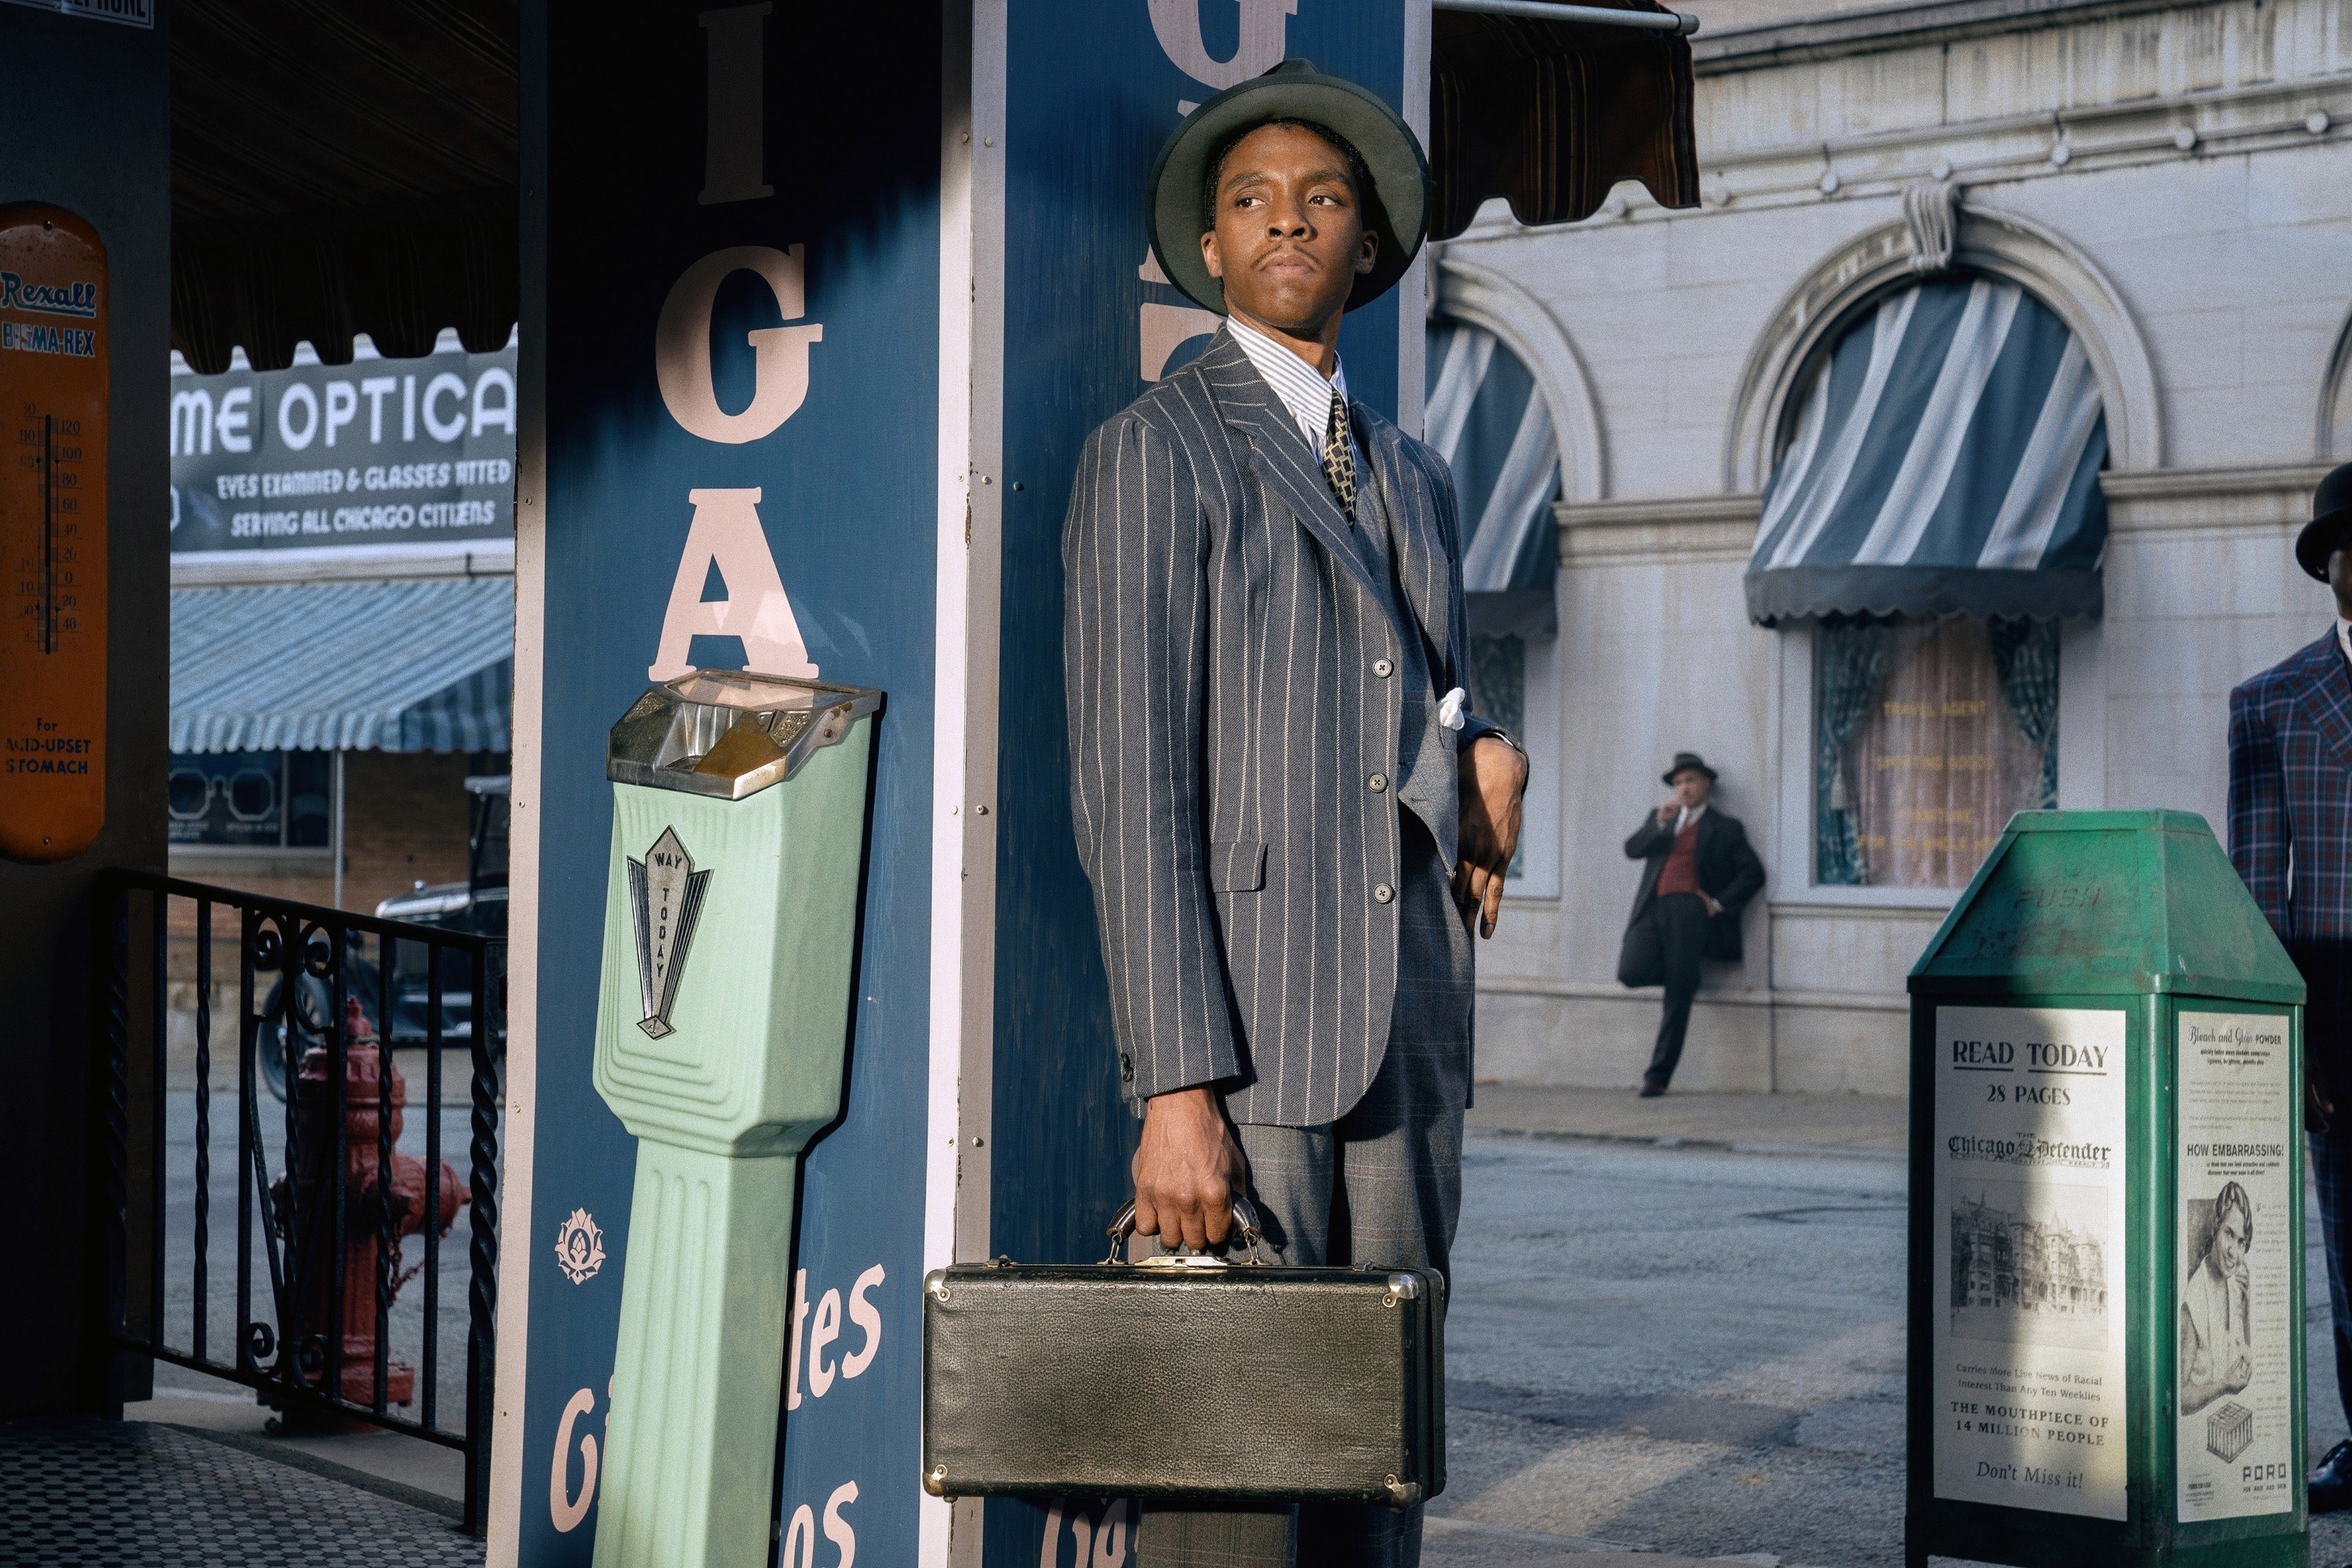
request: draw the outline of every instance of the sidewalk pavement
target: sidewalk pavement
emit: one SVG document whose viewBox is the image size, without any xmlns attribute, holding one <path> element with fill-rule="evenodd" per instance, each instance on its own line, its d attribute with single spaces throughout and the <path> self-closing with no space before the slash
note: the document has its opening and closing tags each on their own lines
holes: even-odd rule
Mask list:
<svg viewBox="0 0 2352 1568">
<path fill-rule="evenodd" d="M 205 1436 L 216 1443 L 336 1481 L 356 1486 L 456 1521 L 462 1514 L 464 1457 L 461 1452 L 383 1429 L 357 1426 L 347 1433 L 278 1436 L 269 1430 L 273 1412 L 259 1405 L 249 1388 L 167 1365 L 157 1367 L 154 1398 L 124 1405 L 126 1421 L 161 1424 Z"/>
<path fill-rule="evenodd" d="M 1841 1094 L 1741 1094 L 1675 1092 L 1645 1100 L 1630 1089 L 1564 1088 L 1480 1081 L 1466 1121 L 1471 1131 L 1758 1152 L 1835 1153 L 1900 1160 L 1906 1151 L 1907 1130 L 1906 1099 Z"/>
</svg>

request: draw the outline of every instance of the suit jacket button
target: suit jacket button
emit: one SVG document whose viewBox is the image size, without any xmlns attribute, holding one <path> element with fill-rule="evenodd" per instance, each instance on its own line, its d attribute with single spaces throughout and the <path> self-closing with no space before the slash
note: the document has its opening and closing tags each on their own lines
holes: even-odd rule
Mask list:
<svg viewBox="0 0 2352 1568">
<path fill-rule="evenodd" d="M 1380 883 L 1373 889 L 1373 897 L 1376 902 L 1386 904 L 1391 901 L 1394 896 L 1393 889 L 1388 883 Z"/>
<path fill-rule="evenodd" d="M 1372 666 L 1372 670 L 1376 677 L 1385 679 L 1391 675 L 1393 668 L 1391 661 L 1384 658 L 1374 660 Z"/>
<path fill-rule="evenodd" d="M 1127 1053 L 1121 1053 L 1119 1058 L 1122 1079 L 1129 1081 L 1133 1080 L 1134 1071 L 1131 1056 Z"/>
<path fill-rule="evenodd" d="M 1388 782 L 1384 773 L 1375 773 L 1368 779 L 1368 786 L 1374 794 L 1385 791 Z"/>
</svg>

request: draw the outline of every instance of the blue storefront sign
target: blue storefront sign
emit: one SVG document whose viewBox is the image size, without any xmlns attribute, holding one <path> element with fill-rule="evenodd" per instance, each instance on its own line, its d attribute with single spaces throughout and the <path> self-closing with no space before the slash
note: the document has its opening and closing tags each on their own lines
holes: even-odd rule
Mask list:
<svg viewBox="0 0 2352 1568">
<path fill-rule="evenodd" d="M 773 1560 L 785 1568 L 872 1563 L 1124 1568 L 1131 1533 L 1116 1501 L 946 1506 L 919 1490 L 920 1278 L 954 1257 L 1092 1258 L 1121 1192 L 1134 1126 L 1119 1100 L 1091 906 L 1070 833 L 1060 647 L 1059 529 L 1085 434 L 1203 345 L 1214 323 L 1156 275 L 1142 236 L 1142 182 L 1157 145 L 1194 102 L 1290 55 L 1354 77 L 1408 110 L 1402 0 L 1038 0 L 1014 6 L 656 8 L 623 29 L 557 6 L 537 12 L 527 68 L 544 157 L 544 302 L 523 326 L 539 351 L 545 481 L 520 499 L 519 712 L 517 834 L 537 834 L 535 1022 L 513 1068 L 529 1143 L 512 1155 L 502 1288 L 528 1297 L 501 1321 L 527 1342 L 501 1347 L 501 1492 L 492 1562 L 583 1565 L 591 1560 L 635 1148 L 589 1083 L 611 815 L 604 736 L 646 683 L 709 664 L 883 689 L 845 1110 L 806 1156 L 795 1255 L 774 1262 L 793 1306 Z M 1401 372 L 1397 315 L 1418 279 L 1348 324 L 1341 344 L 1356 394 L 1393 411 Z M 595 1226 L 604 1261 L 581 1267 L 583 1223 Z"/>
<path fill-rule="evenodd" d="M 1161 278 L 1144 238 L 1144 181 L 1161 142 L 1196 103 L 1288 58 L 1303 57 L 1380 91 L 1404 110 L 1402 5 L 1347 0 L 1035 0 L 1011 7 L 1007 45 L 1005 218 L 1001 242 L 1004 281 L 1003 472 L 1014 487 L 1003 499 L 999 754 L 1000 810 L 993 1050 L 995 1163 L 988 1254 L 1037 1261 L 1095 1261 L 1104 1254 L 1104 1228 L 1125 1196 L 1137 1126 L 1123 1105 L 1092 901 L 1072 837 L 1062 664 L 1061 531 L 1080 447 L 1091 429 L 1204 348 L 1218 321 Z M 1132 1516 L 1117 1500 L 1068 1500 L 1058 1506 L 1000 1500 L 986 1509 L 990 1568 L 1117 1568 Z M 1341 352 L 1352 395 L 1396 414 L 1399 296 L 1419 287 L 1419 274 L 1342 324 Z"/>
<path fill-rule="evenodd" d="M 549 18 L 545 416 L 536 1085 L 530 1212 L 512 1214 L 509 1269 L 529 1268 L 529 1364 L 521 1413 L 519 1561 L 537 1566 L 589 1563 L 636 1148 L 589 1083 L 611 815 L 605 733 L 648 683 L 698 665 L 752 668 L 884 689 L 845 1116 L 806 1158 L 797 1258 L 774 1258 L 798 1300 L 782 1509 L 797 1554 L 822 1546 L 824 1561 L 912 1561 L 927 1033 L 938 299 L 940 61 L 936 10 L 754 5 L 718 11 L 662 7 L 615 29 L 604 16 L 555 8 Z M 576 1210 L 601 1227 L 605 1264 L 592 1273 L 566 1268 L 556 1243 Z M 847 73 L 859 92 L 825 90 Z"/>
</svg>

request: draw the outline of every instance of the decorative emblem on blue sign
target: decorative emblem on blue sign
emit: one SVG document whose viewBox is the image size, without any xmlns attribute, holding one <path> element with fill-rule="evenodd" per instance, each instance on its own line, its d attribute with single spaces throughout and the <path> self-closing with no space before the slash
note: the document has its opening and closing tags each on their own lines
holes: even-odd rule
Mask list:
<svg viewBox="0 0 2352 1568">
<path fill-rule="evenodd" d="M 584 1283 L 599 1272 L 605 1259 L 602 1231 L 585 1208 L 575 1208 L 559 1228 L 555 1249 L 562 1273 L 575 1285 Z"/>
<path fill-rule="evenodd" d="M 632 858 L 628 863 L 644 1016 L 637 1025 L 648 1037 L 658 1039 L 674 1032 L 668 1021 L 710 871 L 696 869 L 673 828 L 667 828 L 642 860 Z"/>
</svg>

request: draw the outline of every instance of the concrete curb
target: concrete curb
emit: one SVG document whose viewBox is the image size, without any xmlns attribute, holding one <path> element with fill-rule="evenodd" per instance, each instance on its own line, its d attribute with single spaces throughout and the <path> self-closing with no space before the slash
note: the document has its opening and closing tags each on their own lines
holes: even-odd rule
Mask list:
<svg viewBox="0 0 2352 1568">
<path fill-rule="evenodd" d="M 1565 1142 L 1583 1142 L 1640 1148 L 1825 1158 L 1839 1158 L 1898 1163 L 1908 1159 L 1906 1151 L 1896 1149 L 1712 1139 L 1673 1134 L 1658 1135 L 1480 1127 L 1469 1129 L 1468 1136 Z"/>
</svg>

